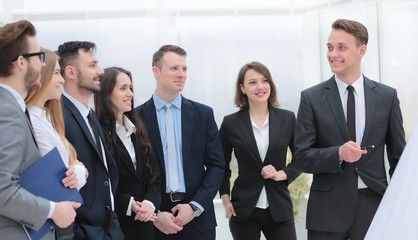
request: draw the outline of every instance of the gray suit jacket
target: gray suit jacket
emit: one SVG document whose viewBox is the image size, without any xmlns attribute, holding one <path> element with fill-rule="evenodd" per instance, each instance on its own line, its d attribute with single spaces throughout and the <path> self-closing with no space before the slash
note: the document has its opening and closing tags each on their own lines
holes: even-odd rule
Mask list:
<svg viewBox="0 0 418 240">
<path fill-rule="evenodd" d="M 49 201 L 43 198 L 37 197 L 20 187 L 19 182 L 19 174 L 30 165 L 40 158 L 40 153 L 33 138 L 30 127 L 26 118 L 15 98 L 9 91 L 0 86 L 0 131 L 1 135 L 0 140 L 0 239 L 26 239 L 26 235 L 22 226 L 23 224 L 33 229 L 37 230 L 46 222 L 49 209 Z"/>
<path fill-rule="evenodd" d="M 387 185 L 387 180 L 384 159 L 385 149 L 389 163 L 389 175 L 393 173 L 405 145 L 404 132 L 402 124 L 402 117 L 396 90 L 380 83 L 364 78 L 364 87 L 366 114 L 366 122 L 361 146 L 375 145 L 375 149 L 370 149 L 367 154 L 363 155 L 359 161 L 354 164 L 343 162 L 340 166 L 338 151 L 339 147 L 351 139 L 350 138 L 340 98 L 334 77 L 302 92 L 295 131 L 295 165 L 305 172 L 314 174 L 308 205 L 306 223 L 307 229 L 312 230 L 330 232 L 342 232 L 347 231 L 356 213 L 357 195 L 357 181 L 359 176 L 369 188 L 379 195 L 383 195 Z"/>
</svg>

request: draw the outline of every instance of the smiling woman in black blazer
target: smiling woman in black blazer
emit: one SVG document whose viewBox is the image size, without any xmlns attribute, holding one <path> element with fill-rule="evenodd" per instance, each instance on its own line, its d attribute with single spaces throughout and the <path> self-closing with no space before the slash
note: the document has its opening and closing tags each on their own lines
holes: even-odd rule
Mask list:
<svg viewBox="0 0 418 240">
<path fill-rule="evenodd" d="M 102 126 L 108 147 L 114 158 L 118 168 L 119 176 L 119 183 L 116 189 L 115 206 L 115 211 L 118 215 L 120 224 L 124 234 L 124 239 L 128 239 L 137 240 L 141 239 L 154 240 L 154 229 L 153 222 L 156 218 L 155 209 L 158 209 L 161 200 L 160 194 L 159 179 L 157 173 L 156 161 L 154 156 L 152 147 L 146 130 L 140 119 L 133 112 L 133 104 L 132 77 L 130 72 L 121 68 L 113 67 L 104 69 L 104 74 L 101 78 L 101 91 L 95 94 L 95 106 L 98 118 Z"/>
<path fill-rule="evenodd" d="M 229 220 L 230 230 L 234 239 L 244 240 L 259 239 L 262 231 L 267 240 L 278 239 L 292 240 L 296 238 L 292 204 L 287 186 L 301 173 L 290 165 L 286 166 L 286 161 L 288 146 L 293 153 L 295 117 L 294 113 L 277 107 L 276 89 L 270 73 L 266 66 L 258 62 L 252 62 L 243 66 L 239 72 L 236 85 L 235 104 L 240 110 L 224 118 L 220 129 L 226 164 L 225 175 L 222 186 L 219 190 L 225 210 L 226 216 Z M 230 194 L 230 182 L 231 172 L 230 165 L 232 150 L 238 162 L 238 176 L 233 185 L 232 194 Z"/>
</svg>

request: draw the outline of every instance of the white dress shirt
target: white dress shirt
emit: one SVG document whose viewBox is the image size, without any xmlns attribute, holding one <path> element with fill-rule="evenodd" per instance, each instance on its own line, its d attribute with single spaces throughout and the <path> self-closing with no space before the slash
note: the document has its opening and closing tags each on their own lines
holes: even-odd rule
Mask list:
<svg viewBox="0 0 418 240">
<path fill-rule="evenodd" d="M 46 110 L 33 106 L 28 109 L 30 114 L 32 125 L 36 138 L 38 146 L 42 156 L 46 155 L 50 151 L 55 147 L 57 147 L 59 153 L 67 169 L 69 165 L 69 153 L 67 149 L 63 143 L 58 133 L 53 127 L 51 123 L 51 119 L 46 116 Z M 79 164 L 74 164 L 74 171 L 77 177 L 77 189 L 79 189 L 85 185 L 86 181 L 85 175 L 86 171 L 85 167 Z"/>
<path fill-rule="evenodd" d="M 363 75 L 360 75 L 359 79 L 356 80 L 352 85 L 354 88 L 355 107 L 356 141 L 357 144 L 361 145 L 362 139 L 364 134 L 366 117 L 365 101 L 364 86 L 364 82 Z M 348 95 L 347 84 L 342 81 L 335 76 L 335 78 L 341 100 L 344 113 L 347 118 L 347 101 Z M 367 188 L 367 186 L 359 176 L 358 179 L 358 189 Z"/>
<path fill-rule="evenodd" d="M 264 162 L 266 154 L 268 149 L 269 143 L 269 114 L 267 114 L 266 118 L 261 128 L 258 128 L 257 124 L 250 117 L 254 135 L 261 160 Z M 265 188 L 265 186 L 263 186 L 263 187 L 257 202 L 256 205 L 257 208 L 265 209 L 269 207 L 269 205 Z"/>
</svg>

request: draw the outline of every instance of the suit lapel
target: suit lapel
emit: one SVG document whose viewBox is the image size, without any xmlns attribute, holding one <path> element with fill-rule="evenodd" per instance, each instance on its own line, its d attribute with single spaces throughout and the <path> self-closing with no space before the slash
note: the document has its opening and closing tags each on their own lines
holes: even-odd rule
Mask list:
<svg viewBox="0 0 418 240">
<path fill-rule="evenodd" d="M 281 140 L 282 132 L 283 132 L 282 128 L 284 119 L 280 117 L 280 112 L 275 109 L 271 106 L 269 104 L 269 144 L 265 159 L 267 160 L 268 159 L 277 160 L 277 157 L 271 156 L 270 156 L 274 151 L 269 147 L 272 146 L 278 146 L 281 145 L 277 142 Z M 268 166 L 267 162 L 263 164 Z"/>
<path fill-rule="evenodd" d="M 21 108 L 21 107 L 14 96 L 9 91 L 2 87 L 0 87 L 0 93 L 1 95 L 6 97 L 7 100 L 6 101 L 10 102 L 15 108 L 20 110 Z M 39 149 L 36 139 L 36 138 L 30 119 L 29 112 L 22 112 L 22 114 L 27 123 L 29 128 L 34 142 L 37 148 Z M 4 99 L 1 100 L 4 101 Z M 27 108 L 26 111 L 28 111 Z"/>
<path fill-rule="evenodd" d="M 239 124 L 239 127 L 248 147 L 260 164 L 262 164 L 262 160 L 260 156 L 254 134 L 248 109 L 247 109 L 240 112 L 238 120 Z"/>
<path fill-rule="evenodd" d="M 122 142 L 118 136 L 117 139 L 117 146 L 119 146 L 120 152 L 120 158 L 117 160 L 121 162 L 121 164 L 125 165 L 129 172 L 137 177 L 137 175 L 136 173 L 138 169 L 138 152 L 135 150 L 137 149 L 135 145 L 136 144 L 136 138 L 132 135 L 131 134 L 131 139 L 135 147 L 134 146 L 135 151 L 137 166 L 137 170 L 135 170 L 131 157 L 128 151 L 125 146 Z"/>
<path fill-rule="evenodd" d="M 338 90 L 334 77 L 333 77 L 327 81 L 324 86 L 324 91 L 326 100 L 334 117 L 339 129 L 341 133 L 347 141 L 351 138 L 350 137 L 346 122 L 345 116 L 343 111 L 341 99 Z"/>
<path fill-rule="evenodd" d="M 377 97 L 376 93 L 374 89 L 375 88 L 375 84 L 371 81 L 365 77 L 364 78 L 364 90 L 365 100 L 366 114 L 366 118 L 365 131 L 363 136 L 362 143 L 366 143 L 367 142 L 367 138 L 371 135 L 371 131 L 373 128 L 373 124 L 377 107 L 376 108 L 377 102 Z"/>
<path fill-rule="evenodd" d="M 184 173 L 185 173 L 189 172 L 185 169 L 191 164 L 189 164 L 191 151 L 193 127 L 194 123 L 194 107 L 189 100 L 183 97 L 182 98 L 181 120 L 182 140 L 182 147 L 183 165 Z"/>
<path fill-rule="evenodd" d="M 160 168 L 165 171 L 165 166 L 163 152 L 162 144 L 160 134 L 156 112 L 155 105 L 153 101 L 151 96 L 151 99 L 144 103 L 143 110 L 143 121 L 144 121 L 148 131 L 149 131 L 149 136 L 151 140 L 155 152 L 160 162 Z"/>
<path fill-rule="evenodd" d="M 89 129 L 86 122 L 74 104 L 67 98 L 63 95 L 62 97 L 62 101 L 63 101 L 65 106 L 70 110 L 72 115 L 79 125 L 83 132 L 85 136 L 86 136 L 90 143 L 94 148 L 99 156 L 100 158 L 101 154 L 100 155 L 98 151 L 97 146 Z M 100 131 L 99 130 L 100 129 L 97 123 L 97 120 L 94 115 L 94 118 L 93 118 L 99 133 L 100 139 L 101 137 L 102 144 L 105 144 L 102 132 Z"/>
<path fill-rule="evenodd" d="M 141 181 L 143 172 L 145 156 L 143 147 L 141 146 L 140 145 L 136 137 L 132 134 L 131 137 L 134 147 L 136 160 L 136 169 L 133 169 L 135 172 L 136 177 L 138 181 Z M 133 165 L 131 162 L 131 166 Z"/>
<path fill-rule="evenodd" d="M 27 108 L 26 107 L 25 113 L 25 117 L 29 126 L 32 137 L 37 148 L 39 149 L 39 147 L 37 143 L 36 137 L 34 131 L 30 117 L 30 115 Z"/>
</svg>

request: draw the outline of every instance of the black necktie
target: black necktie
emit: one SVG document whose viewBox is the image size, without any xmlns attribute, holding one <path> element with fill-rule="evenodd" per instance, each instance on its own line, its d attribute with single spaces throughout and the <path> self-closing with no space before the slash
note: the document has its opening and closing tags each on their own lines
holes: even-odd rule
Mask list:
<svg viewBox="0 0 418 240">
<path fill-rule="evenodd" d="M 89 111 L 89 113 L 87 117 L 88 120 L 94 135 L 95 140 L 98 152 L 99 152 L 101 158 L 103 159 L 102 153 L 102 149 L 100 139 L 98 132 L 97 125 L 95 124 L 94 117 L 92 111 Z"/>
<path fill-rule="evenodd" d="M 30 124 L 31 124 L 31 121 L 29 113 L 27 108 L 26 107 L 25 114 L 26 116 Z"/>
<path fill-rule="evenodd" d="M 347 87 L 348 92 L 347 105 L 347 125 L 350 135 L 352 141 L 356 142 L 356 138 L 355 121 L 355 106 L 354 91 L 354 87 L 350 85 L 348 86 Z"/>
<path fill-rule="evenodd" d="M 28 121 L 32 136 L 36 146 L 38 149 L 38 145 L 35 137 L 34 132 L 32 125 L 31 118 L 30 120 L 30 115 L 27 108 L 26 107 L 25 114 Z"/>
</svg>

